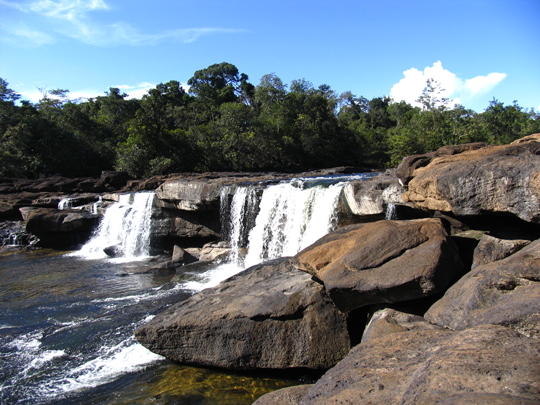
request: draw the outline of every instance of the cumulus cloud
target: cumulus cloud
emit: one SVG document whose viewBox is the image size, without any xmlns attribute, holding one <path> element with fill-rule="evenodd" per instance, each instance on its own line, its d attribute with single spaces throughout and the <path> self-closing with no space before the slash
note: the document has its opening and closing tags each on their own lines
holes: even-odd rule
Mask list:
<svg viewBox="0 0 540 405">
<path fill-rule="evenodd" d="M 143 33 L 122 20 L 108 25 L 102 24 L 93 20 L 90 13 L 98 11 L 107 11 L 111 10 L 104 0 L 40 0 L 17 3 L 5 0 L 0 0 L 1 4 L 35 16 L 46 17 L 43 22 L 53 24 L 49 29 L 54 33 L 69 37 L 90 45 L 103 46 L 129 45 L 134 46 L 155 44 L 169 40 L 186 43 L 193 42 L 202 36 L 216 34 L 227 34 L 245 32 L 245 30 L 214 27 L 190 28 L 171 30 L 153 34 Z M 49 40 L 45 41 L 31 31 L 23 32 L 4 27 L 5 36 L 10 38 L 9 42 L 14 43 L 18 40 L 35 38 L 34 45 L 38 46 L 47 43 L 52 43 L 56 41 L 53 35 L 47 34 Z"/>
<path fill-rule="evenodd" d="M 405 101 L 415 106 L 422 106 L 416 100 L 420 97 L 428 79 L 433 79 L 438 82 L 443 90 L 440 95 L 440 97 L 448 98 L 452 104 L 460 104 L 490 91 L 507 76 L 503 73 L 491 73 L 486 76 L 478 76 L 471 79 L 464 80 L 448 70 L 443 68 L 442 64 L 439 60 L 430 67 L 426 67 L 422 72 L 414 67 L 404 72 L 404 78 L 392 87 L 389 95 L 396 101 Z"/>
</svg>

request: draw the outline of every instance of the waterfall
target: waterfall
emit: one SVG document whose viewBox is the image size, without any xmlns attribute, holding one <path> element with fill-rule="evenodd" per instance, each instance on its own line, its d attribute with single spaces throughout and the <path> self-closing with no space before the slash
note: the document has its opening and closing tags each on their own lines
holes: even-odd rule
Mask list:
<svg viewBox="0 0 540 405">
<path fill-rule="evenodd" d="M 396 208 L 395 204 L 388 203 L 390 204 L 387 205 L 385 219 L 388 220 L 396 220 L 397 218 Z"/>
<path fill-rule="evenodd" d="M 107 258 L 104 249 L 114 252 L 115 256 L 130 260 L 149 256 L 149 243 L 150 237 L 152 205 L 155 193 L 120 194 L 119 201 L 107 208 L 99 226 L 93 237 L 76 254 L 86 258 Z"/>
<path fill-rule="evenodd" d="M 242 267 L 248 267 L 264 261 L 286 256 L 292 256 L 333 230 L 337 227 L 339 197 L 346 182 L 355 179 L 365 179 L 373 175 L 362 175 L 327 178 L 299 178 L 270 185 L 262 190 L 262 195 L 258 196 L 261 187 L 249 186 L 237 186 L 233 191 L 230 187 L 222 191 L 222 203 L 229 207 L 228 216 L 222 204 L 221 213 L 226 222 L 224 229 L 232 248 L 231 261 Z M 242 260 L 241 248 L 247 249 L 247 253 Z M 230 203 L 228 196 L 233 193 Z M 250 221 L 250 217 L 256 218 Z"/>
</svg>

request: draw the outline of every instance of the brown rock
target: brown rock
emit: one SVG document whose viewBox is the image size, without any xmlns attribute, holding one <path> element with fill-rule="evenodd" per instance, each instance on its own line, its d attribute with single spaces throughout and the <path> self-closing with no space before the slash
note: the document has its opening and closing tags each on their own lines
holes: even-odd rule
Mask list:
<svg viewBox="0 0 540 405">
<path fill-rule="evenodd" d="M 528 338 L 508 328 L 492 325 L 483 325 L 461 332 L 445 330 L 425 330 L 394 333 L 376 338 L 358 345 L 337 365 L 326 373 L 310 390 L 302 400 L 301 405 L 326 405 L 332 403 L 363 404 L 468 404 L 472 398 L 477 398 L 481 404 L 495 396 L 513 403 L 520 401 L 540 401 L 540 340 Z M 453 396 L 457 402 L 448 402 Z"/>
<path fill-rule="evenodd" d="M 533 222 L 540 222 L 540 133 L 509 145 L 474 148 L 455 154 L 433 154 L 428 163 L 420 166 L 407 166 L 405 161 L 401 164 L 407 167 L 398 168 L 398 174 L 404 172 L 403 181 L 410 179 L 407 192 L 402 195 L 403 200 L 416 208 L 452 212 L 456 215 L 465 216 L 486 213 L 511 213 L 526 221 Z"/>
<path fill-rule="evenodd" d="M 424 316 L 429 322 L 456 330 L 461 330 L 483 324 L 496 324 L 508 326 L 528 336 L 540 337 L 540 240 L 537 240 L 516 253 L 504 259 L 480 266 L 469 272 L 448 290 L 443 297 L 432 306 Z"/>
<path fill-rule="evenodd" d="M 148 323 L 134 332 L 138 341 L 152 351 L 177 362 L 241 370 L 298 368 L 325 369 L 331 367 L 344 357 L 350 349 L 350 339 L 347 331 L 346 316 L 336 309 L 320 284 L 312 280 L 308 274 L 295 270 L 290 264 L 288 259 L 280 259 L 252 267 L 212 288 L 206 289 L 158 315 Z"/>
<path fill-rule="evenodd" d="M 473 262 L 472 267 L 473 269 L 481 265 L 486 264 L 503 259 L 513 254 L 532 242 L 528 240 L 519 239 L 515 240 L 501 239 L 488 235 L 483 235 L 474 251 Z"/>
<path fill-rule="evenodd" d="M 311 384 L 305 384 L 307 385 L 302 385 L 284 388 L 276 391 L 271 392 L 262 396 L 251 405 L 299 405 L 306 394 L 313 385 Z"/>
<path fill-rule="evenodd" d="M 457 250 L 447 234 L 441 220 L 432 218 L 408 221 L 385 221 L 347 226 L 330 233 L 296 255 L 293 261 L 296 267 L 313 275 L 322 281 L 337 307 L 346 312 L 371 304 L 399 302 L 423 297 L 444 289 L 453 278 L 460 273 L 462 266 Z"/>
<path fill-rule="evenodd" d="M 366 328 L 362 337 L 362 342 L 363 342 L 392 333 L 396 333 L 421 330 L 439 330 L 443 328 L 429 323 L 422 317 L 418 315 L 408 314 L 388 308 L 385 309 L 375 312 Z"/>
</svg>

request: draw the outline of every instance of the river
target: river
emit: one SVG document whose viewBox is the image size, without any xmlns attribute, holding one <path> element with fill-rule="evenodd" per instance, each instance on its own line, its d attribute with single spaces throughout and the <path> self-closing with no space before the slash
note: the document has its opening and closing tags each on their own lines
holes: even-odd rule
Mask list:
<svg viewBox="0 0 540 405">
<path fill-rule="evenodd" d="M 370 178 L 373 174 L 359 176 L 328 179 L 299 179 L 270 186 L 260 192 L 247 186 L 225 191 L 232 194 L 230 206 L 226 206 L 230 242 L 234 249 L 231 262 L 210 269 L 194 266 L 180 280 L 170 281 L 176 275 L 169 271 L 149 271 L 156 260 L 148 255 L 148 226 L 141 227 L 151 215 L 153 194 L 127 195 L 107 210 L 100 226 L 93 238 L 78 252 L 64 252 L 56 250 L 4 247 L 0 252 L 0 404 L 177 404 L 183 405 L 214 404 L 250 404 L 263 394 L 284 387 L 309 382 L 310 376 L 267 375 L 259 373 L 237 373 L 178 365 L 150 352 L 134 340 L 133 331 L 165 308 L 240 271 L 247 266 L 272 258 L 294 254 L 337 226 L 337 212 L 341 189 L 347 180 Z M 111 244 L 121 245 L 125 255 L 119 259 L 106 258 L 102 248 Z M 249 254 L 243 257 L 237 252 L 246 247 Z"/>
</svg>

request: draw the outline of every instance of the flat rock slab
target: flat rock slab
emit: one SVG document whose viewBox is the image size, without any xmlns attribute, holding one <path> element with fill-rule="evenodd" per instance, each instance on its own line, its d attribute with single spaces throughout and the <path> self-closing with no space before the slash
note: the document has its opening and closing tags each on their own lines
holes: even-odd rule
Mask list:
<svg viewBox="0 0 540 405">
<path fill-rule="evenodd" d="M 428 310 L 425 317 L 429 322 L 456 330 L 461 330 L 483 324 L 498 324 L 510 327 L 528 336 L 540 337 L 540 240 L 537 240 L 516 253 L 504 259 L 480 266 L 469 272 L 448 290 L 443 297 Z"/>
<path fill-rule="evenodd" d="M 462 271 L 462 265 L 457 249 L 448 236 L 441 220 L 437 218 L 406 221 L 385 221 L 347 226 L 330 233 L 296 255 L 293 260 L 294 265 L 299 269 L 307 272 L 322 280 L 333 301 L 340 310 L 346 312 L 371 304 L 400 302 L 423 297 L 441 291 Z"/>
<path fill-rule="evenodd" d="M 446 330 L 425 330 L 391 334 L 367 341 L 353 348 L 347 357 L 323 376 L 310 390 L 302 400 L 301 405 L 354 404 L 486 404 L 490 403 L 527 404 L 540 402 L 540 340 L 528 338 L 508 328 L 494 325 L 484 325 L 461 332 Z"/>
<path fill-rule="evenodd" d="M 252 267 L 212 288 L 204 290 L 185 301 L 175 305 L 157 316 L 148 323 L 134 332 L 138 341 L 152 351 L 181 363 L 241 370 L 256 369 L 275 369 L 298 368 L 325 369 L 334 365 L 350 351 L 350 340 L 347 330 L 346 316 L 338 311 L 320 284 L 312 280 L 310 275 L 293 268 L 288 259 L 280 259 Z"/>
<path fill-rule="evenodd" d="M 405 158 L 410 160 L 416 158 L 421 164 L 416 166 L 405 159 L 398 169 L 398 176 L 401 175 L 402 181 L 408 181 L 408 191 L 402 195 L 403 200 L 417 208 L 450 212 L 460 216 L 477 215 L 484 213 L 511 213 L 526 221 L 533 222 L 540 222 L 540 134 L 536 134 L 503 146 L 490 146 L 467 149 L 454 154 L 435 153 Z"/>
</svg>

